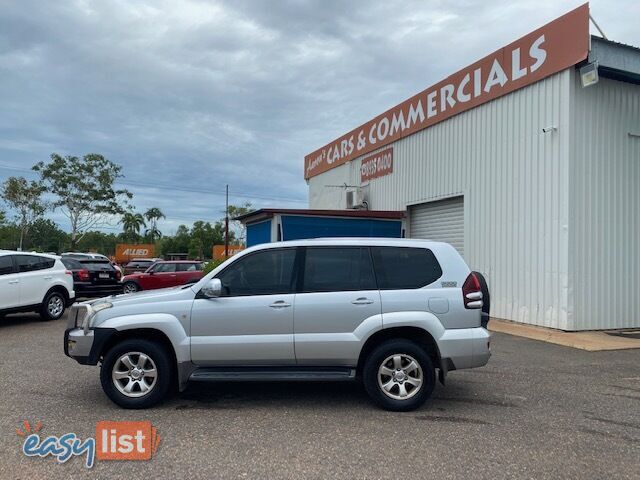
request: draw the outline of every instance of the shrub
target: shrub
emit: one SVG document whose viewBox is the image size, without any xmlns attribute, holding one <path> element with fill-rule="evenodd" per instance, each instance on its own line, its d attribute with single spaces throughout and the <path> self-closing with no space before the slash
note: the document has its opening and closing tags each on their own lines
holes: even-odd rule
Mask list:
<svg viewBox="0 0 640 480">
<path fill-rule="evenodd" d="M 220 259 L 213 259 L 208 262 L 205 265 L 203 269 L 204 275 L 208 274 L 210 272 L 216 268 L 224 262 L 224 260 Z"/>
</svg>

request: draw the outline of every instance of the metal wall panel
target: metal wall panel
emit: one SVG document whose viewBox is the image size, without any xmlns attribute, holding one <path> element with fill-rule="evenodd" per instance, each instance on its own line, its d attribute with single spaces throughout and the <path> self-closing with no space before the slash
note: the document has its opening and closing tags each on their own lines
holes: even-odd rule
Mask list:
<svg viewBox="0 0 640 480">
<path fill-rule="evenodd" d="M 412 205 L 409 209 L 409 237 L 426 239 L 445 242 L 449 243 L 456 248 L 461 255 L 464 256 L 464 197 L 460 196 L 449 199 Z"/>
<path fill-rule="evenodd" d="M 394 170 L 392 174 L 371 180 L 366 190 L 370 209 L 402 210 L 411 204 L 460 195 L 465 197 L 465 257 L 471 268 L 485 273 L 492 291 L 492 315 L 521 322 L 563 329 L 568 328 L 568 218 L 569 202 L 568 183 L 571 71 L 567 70 L 447 120 L 394 143 Z M 345 192 L 336 185 L 358 185 L 360 180 L 360 158 L 308 180 L 310 208 L 345 208 Z M 547 127 L 556 127 L 547 133 L 541 131 Z"/>
<path fill-rule="evenodd" d="M 638 282 L 640 272 L 640 86 L 601 78 L 597 85 L 581 88 L 579 76 L 574 74 L 572 112 L 571 187 L 570 256 L 573 312 L 569 316 L 572 329 L 640 328 L 640 313 L 638 309 Z"/>
</svg>

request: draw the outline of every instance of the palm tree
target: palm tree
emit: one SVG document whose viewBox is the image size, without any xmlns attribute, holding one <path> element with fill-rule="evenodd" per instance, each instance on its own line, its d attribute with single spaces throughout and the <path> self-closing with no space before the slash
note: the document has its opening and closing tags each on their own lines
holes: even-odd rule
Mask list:
<svg viewBox="0 0 640 480">
<path fill-rule="evenodd" d="M 154 243 L 156 237 L 161 237 L 162 233 L 158 230 L 157 225 L 157 221 L 162 218 L 163 219 L 167 217 L 164 214 L 160 209 L 156 207 L 152 207 L 145 212 L 144 216 L 150 223 L 150 227 L 146 230 L 146 234 L 150 239 L 151 243 Z"/>
<path fill-rule="evenodd" d="M 144 218 L 140 213 L 129 212 L 125 212 L 123 215 L 120 223 L 122 223 L 124 232 L 130 239 L 136 240 L 139 236 L 140 231 L 142 227 L 146 226 Z"/>
</svg>

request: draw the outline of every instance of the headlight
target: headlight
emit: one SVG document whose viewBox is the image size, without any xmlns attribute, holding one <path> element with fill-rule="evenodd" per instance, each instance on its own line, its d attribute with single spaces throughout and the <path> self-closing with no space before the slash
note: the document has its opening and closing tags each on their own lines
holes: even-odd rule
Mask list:
<svg viewBox="0 0 640 480">
<path fill-rule="evenodd" d="M 87 314 L 84 317 L 82 321 L 82 325 L 81 325 L 84 330 L 85 334 L 88 333 L 88 329 L 92 320 L 99 311 L 114 307 L 113 304 L 109 302 L 102 302 L 88 306 Z"/>
</svg>

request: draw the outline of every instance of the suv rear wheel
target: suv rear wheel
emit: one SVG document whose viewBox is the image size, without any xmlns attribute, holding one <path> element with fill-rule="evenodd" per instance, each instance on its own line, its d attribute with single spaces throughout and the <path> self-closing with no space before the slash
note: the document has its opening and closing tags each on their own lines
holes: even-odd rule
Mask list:
<svg viewBox="0 0 640 480">
<path fill-rule="evenodd" d="M 418 345 L 408 340 L 397 339 L 387 341 L 381 344 L 371 352 L 365 362 L 363 373 L 363 380 L 366 391 L 375 402 L 384 409 L 395 411 L 409 411 L 420 407 L 432 394 L 435 384 L 435 372 L 433 364 L 428 354 Z"/>
<path fill-rule="evenodd" d="M 40 316 L 45 320 L 57 320 L 63 315 L 66 305 L 66 300 L 63 294 L 56 291 L 52 291 L 47 294 L 40 308 Z"/>
<path fill-rule="evenodd" d="M 138 409 L 151 407 L 164 399 L 170 389 L 172 374 L 171 362 L 167 353 L 162 346 L 152 341 L 132 339 L 123 341 L 115 346 L 106 354 L 102 363 L 100 376 L 103 389 L 107 396 L 115 403 L 124 408 Z"/>
</svg>

